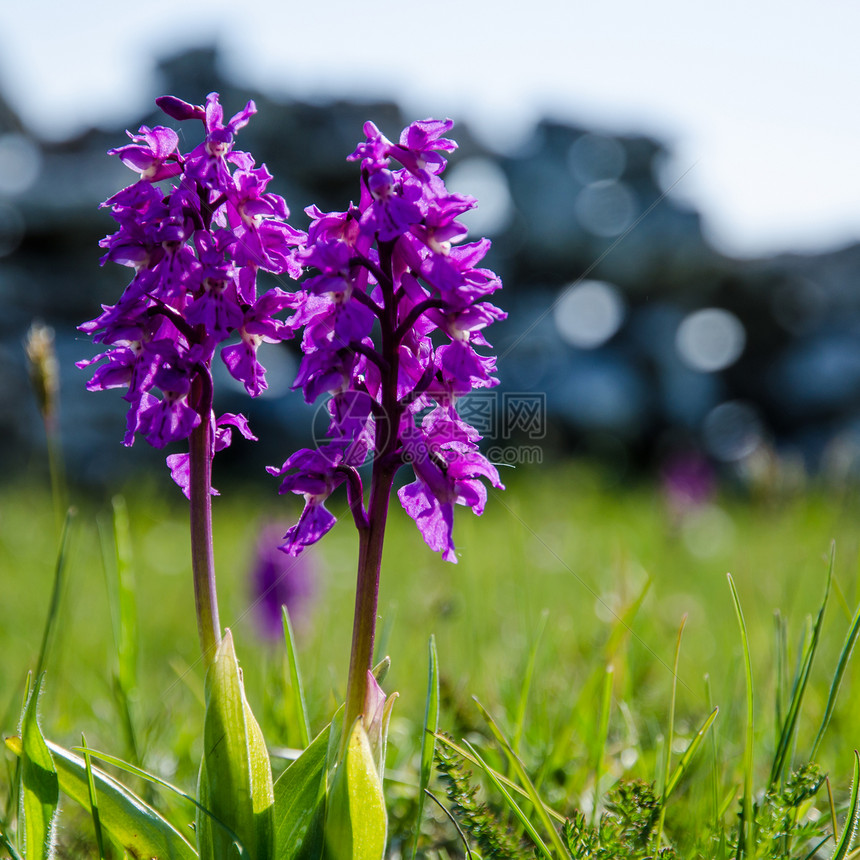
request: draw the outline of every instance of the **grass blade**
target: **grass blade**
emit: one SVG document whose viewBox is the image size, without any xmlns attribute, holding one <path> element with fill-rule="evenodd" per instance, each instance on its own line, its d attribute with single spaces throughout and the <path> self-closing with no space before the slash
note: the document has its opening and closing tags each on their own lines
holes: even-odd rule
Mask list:
<svg viewBox="0 0 860 860">
<path fill-rule="evenodd" d="M 825 784 L 826 784 L 831 825 L 834 842 L 836 841 L 836 835 L 838 832 L 838 824 L 836 808 L 832 790 L 832 786 L 829 777 L 825 777 Z"/>
<path fill-rule="evenodd" d="M 426 795 L 437 804 L 439 808 L 448 819 L 457 831 L 463 843 L 468 860 L 472 860 L 473 856 L 466 836 L 458 821 L 447 807 L 431 792 L 425 788 Z"/>
<path fill-rule="evenodd" d="M 115 496 L 112 501 L 114 541 L 116 550 L 117 600 L 119 627 L 117 634 L 120 685 L 124 693 L 128 694 L 137 687 L 138 641 L 138 621 L 135 594 L 135 582 L 128 511 L 123 496 Z"/>
<path fill-rule="evenodd" d="M 12 817 L 12 811 L 18 809 L 20 800 L 21 770 L 22 766 L 21 757 L 16 755 L 8 783 L 9 787 L 3 818 L 1 823 L 5 826 Z M 16 697 L 12 699 L 7 715 L 4 719 L 3 725 L 9 725 L 12 721 L 11 711 L 13 703 L 18 705 L 18 724 L 21 724 L 32 686 L 32 673 L 27 671 L 24 680 L 24 693 L 20 702 L 15 702 Z M 20 841 L 20 827 L 19 832 L 16 836 L 16 842 Z"/>
<path fill-rule="evenodd" d="M 786 620 L 778 609 L 774 613 L 776 665 L 775 669 L 776 675 L 774 733 L 774 748 L 778 746 L 780 736 L 785 719 L 785 705 L 787 700 L 786 691 L 788 650 L 787 649 L 787 631 Z"/>
<path fill-rule="evenodd" d="M 295 710 L 295 715 L 298 723 L 301 745 L 304 750 L 310 745 L 310 726 L 304 690 L 298 662 L 294 633 L 287 607 L 283 604 L 282 609 L 283 624 L 286 648 L 292 686 L 294 694 Z"/>
<path fill-rule="evenodd" d="M 82 732 L 81 739 L 81 749 L 83 756 L 86 769 L 90 808 L 92 816 L 99 857 L 99 860 L 104 860 L 105 856 L 103 836 L 98 805 L 98 799 L 95 781 L 93 774 L 90 755 L 85 736 Z"/>
<path fill-rule="evenodd" d="M 835 555 L 835 545 L 832 544 L 824 595 L 810 636 L 803 650 L 799 668 L 793 685 L 791 697 L 772 765 L 769 783 L 769 789 L 779 781 L 788 763 L 789 753 L 797 724 L 799 713 L 819 641 L 825 612 L 831 588 Z"/>
<path fill-rule="evenodd" d="M 621 644 L 630 637 L 632 626 L 650 590 L 653 581 L 649 576 L 634 599 L 624 610 L 620 617 L 616 618 L 604 650 L 609 661 L 614 661 Z"/>
<path fill-rule="evenodd" d="M 54 637 L 68 558 L 71 522 L 76 513 L 75 509 L 71 508 L 67 512 L 62 531 L 59 550 L 55 568 L 55 572 L 50 602 L 35 672 L 33 677 L 40 678 L 44 671 L 52 642 Z"/>
<path fill-rule="evenodd" d="M 804 860 L 813 860 L 818 854 L 819 849 L 831 838 L 829 834 L 827 836 L 821 839 L 803 859 Z"/>
<path fill-rule="evenodd" d="M 715 731 L 711 735 L 711 797 L 713 816 L 713 824 L 715 831 L 719 828 L 719 823 L 720 819 L 718 815 L 719 805 L 719 789 L 720 785 L 719 770 L 719 760 L 716 735 Z M 712 711 L 716 708 L 713 704 L 713 698 L 710 681 L 710 677 L 707 673 L 704 678 L 708 706 Z"/>
<path fill-rule="evenodd" d="M 610 665 L 606 667 L 603 689 L 601 697 L 601 708 L 597 734 L 594 751 L 594 793 L 592 813 L 592 826 L 597 821 L 600 792 L 600 787 L 606 743 L 607 743 L 609 726 L 614 675 L 614 667 Z"/>
<path fill-rule="evenodd" d="M 848 816 L 842 833 L 831 860 L 844 860 L 848 854 L 855 837 L 860 817 L 860 755 L 855 749 L 854 756 L 855 756 Z"/>
<path fill-rule="evenodd" d="M 125 732 L 127 755 L 134 763 L 141 763 L 141 759 L 132 702 L 138 682 L 137 674 L 139 650 L 138 620 L 136 600 L 132 549 L 128 513 L 124 498 L 118 495 L 112 499 L 113 514 L 109 527 L 100 519 L 99 529 L 114 645 L 117 659 L 114 681 L 114 691 L 116 703 Z"/>
<path fill-rule="evenodd" d="M 539 834 L 537 832 L 529 819 L 507 790 L 494 771 L 488 766 L 470 743 L 464 741 L 471 753 L 472 759 L 485 773 L 490 781 L 502 796 L 506 803 L 525 830 L 536 847 L 547 860 L 553 860 L 553 856 Z M 562 853 L 562 858 L 568 855 Z"/>
<path fill-rule="evenodd" d="M 515 720 L 512 746 L 515 752 L 519 754 L 529 695 L 533 678 L 538 650 L 548 618 L 548 610 L 543 610 L 530 652 L 526 669 L 523 677 Z"/>
<path fill-rule="evenodd" d="M 810 754 L 810 759 L 815 760 L 820 744 L 832 718 L 840 688 L 860 630 L 860 605 L 859 603 L 853 617 L 840 654 L 836 670 L 830 688 L 824 716 L 812 746 L 812 750 Z"/>
<path fill-rule="evenodd" d="M 23 860 L 23 859 L 14 846 L 3 831 L 0 831 L 0 846 L 8 852 L 9 856 L 13 860 Z"/>
<path fill-rule="evenodd" d="M 478 700 L 474 699 L 479 710 L 494 736 L 506 754 L 511 765 L 532 803 L 543 826 L 549 834 L 554 847 L 560 858 L 569 858 L 569 853 L 562 842 L 558 832 L 549 817 L 547 807 L 539 795 L 527 773 L 524 766 L 501 731 L 494 719 Z"/>
<path fill-rule="evenodd" d="M 375 662 L 378 663 L 384 659 L 388 652 L 388 645 L 396 618 L 397 610 L 396 604 L 391 604 L 382 621 L 382 628 L 377 637 L 374 648 Z"/>
<path fill-rule="evenodd" d="M 431 635 L 428 648 L 429 652 L 428 684 L 422 745 L 421 764 L 419 779 L 419 790 L 411 858 L 415 858 L 420 837 L 420 828 L 424 810 L 425 800 L 432 772 L 435 747 L 435 741 L 439 718 L 439 681 L 438 658 L 435 637 Z"/>
<path fill-rule="evenodd" d="M 735 610 L 739 625 L 744 662 L 747 712 L 747 719 L 744 748 L 743 765 L 743 783 L 742 814 L 740 822 L 741 832 L 737 843 L 744 846 L 744 856 L 750 858 L 754 857 L 753 778 L 754 706 L 754 688 L 748 635 L 738 593 L 731 574 L 727 574 L 728 581 Z"/>
<path fill-rule="evenodd" d="M 684 614 L 677 635 L 672 674 L 671 698 L 670 703 L 668 734 L 665 749 L 664 768 L 661 781 L 663 787 L 662 796 L 655 837 L 655 852 L 659 852 L 665 819 L 665 813 L 670 777 L 672 750 L 674 739 L 674 726 L 676 703 L 678 672 L 680 654 L 682 638 L 687 619 Z"/>
<path fill-rule="evenodd" d="M 465 760 L 478 767 L 483 767 L 469 750 L 454 741 L 443 734 L 437 732 L 435 738 L 439 741 L 443 743 Z M 507 788 L 527 799 L 529 798 L 528 792 L 512 780 L 497 771 L 493 770 L 493 776 L 497 779 Z M 564 824 L 566 819 L 563 815 L 548 807 L 546 812 L 560 824 Z"/>
<path fill-rule="evenodd" d="M 714 722 L 720 709 L 715 707 L 705 721 L 682 755 L 680 761 L 672 774 L 667 780 L 663 801 L 664 805 L 684 775 L 703 740 L 705 735 Z"/>
</svg>

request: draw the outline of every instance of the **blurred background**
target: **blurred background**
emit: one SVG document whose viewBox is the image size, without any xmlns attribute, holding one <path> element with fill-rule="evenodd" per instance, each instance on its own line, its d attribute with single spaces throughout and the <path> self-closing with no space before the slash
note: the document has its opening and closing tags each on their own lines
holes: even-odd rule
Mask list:
<svg viewBox="0 0 860 860">
<path fill-rule="evenodd" d="M 370 118 L 391 138 L 413 119 L 450 115 L 461 148 L 451 162 L 448 186 L 479 198 L 469 229 L 494 241 L 488 262 L 505 280 L 498 302 L 510 315 L 489 334 L 499 356 L 500 387 L 491 403 L 475 404 L 495 460 L 517 466 L 574 454 L 597 458 L 620 475 L 647 470 L 694 496 L 719 472 L 747 481 L 792 482 L 809 473 L 842 479 L 853 475 L 860 441 L 860 116 L 852 107 L 859 63 L 851 40 L 860 22 L 860 8 L 845 2 L 727 3 L 716 9 L 670 0 L 647 4 L 534 1 L 529 4 L 475 2 L 408 4 L 388 12 L 334 0 L 300 8 L 254 0 L 240 8 L 220 2 L 115 6 L 93 0 L 75 4 L 39 1 L 0 10 L 0 365 L 0 467 L 11 474 L 43 458 L 43 430 L 28 382 L 23 340 L 34 318 L 54 328 L 61 372 L 61 423 L 68 469 L 76 481 L 99 485 L 163 461 L 142 442 L 132 457 L 121 446 L 125 406 L 118 394 L 88 395 L 74 362 L 95 352 L 75 327 L 117 299 L 129 278 L 120 266 L 99 267 L 98 240 L 114 227 L 100 203 L 134 177 L 106 152 L 142 123 L 157 124 L 153 98 L 169 92 L 197 104 L 216 89 L 229 116 L 253 97 L 260 110 L 238 141 L 276 176 L 271 188 L 287 198 L 296 226 L 306 226 L 305 205 L 342 210 L 357 194 L 356 170 L 344 160 L 361 138 L 363 121 Z M 263 443 L 232 447 L 229 464 L 246 475 L 281 460 L 313 434 L 314 414 L 290 388 L 298 361 L 291 346 L 268 349 L 269 393 L 253 404 L 224 372 L 218 409 L 246 412 Z"/>
</svg>

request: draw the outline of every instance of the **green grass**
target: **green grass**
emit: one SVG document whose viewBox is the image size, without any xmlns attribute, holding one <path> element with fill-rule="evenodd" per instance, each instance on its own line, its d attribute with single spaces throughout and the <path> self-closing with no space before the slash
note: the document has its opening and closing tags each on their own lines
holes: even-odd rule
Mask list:
<svg viewBox="0 0 860 860">
<path fill-rule="evenodd" d="M 418 785 L 427 684 L 427 642 L 435 634 L 440 676 L 440 730 L 473 743 L 487 765 L 514 779 L 517 775 L 471 697 L 482 702 L 514 747 L 543 802 L 566 817 L 583 810 L 591 823 L 595 767 L 599 769 L 599 799 L 621 778 L 664 783 L 714 707 L 720 712 L 674 790 L 662 823 L 663 843 L 698 857 L 698 840 L 720 814 L 728 831 L 735 826 L 746 777 L 762 792 L 767 786 L 779 740 L 778 714 L 784 719 L 808 621 L 819 612 L 833 540 L 836 544 L 832 591 L 788 756 L 792 769 L 807 759 L 824 715 L 844 638 L 857 603 L 860 498 L 813 487 L 790 497 L 751 501 L 726 495 L 717 510 L 685 524 L 673 521 L 653 486 L 609 484 L 598 472 L 569 463 L 549 468 L 506 474 L 507 492 L 492 492 L 483 518 L 459 510 L 454 529 L 460 564 L 446 564 L 426 548 L 413 525 L 394 503 L 383 563 L 380 611 L 393 664 L 384 687 L 401 692 L 391 729 L 388 764 L 392 841 L 412 850 L 408 835 Z M 191 584 L 185 505 L 165 474 L 126 489 L 139 631 L 138 687 L 128 693 L 140 764 L 185 789 L 193 788 L 201 752 L 202 684 Z M 117 655 L 97 523 L 111 535 L 110 501 L 80 497 L 41 702 L 41 723 L 49 739 L 73 747 L 85 731 L 90 748 L 130 757 L 116 685 Z M 260 524 L 297 516 L 297 508 L 268 487 L 229 487 L 213 507 L 222 624 L 232 629 L 249 699 L 269 744 L 294 748 L 302 743 L 283 640 L 268 645 L 256 635 L 246 573 Z M 59 539 L 50 495 L 24 483 L 0 491 L 0 732 L 14 735 L 29 670 L 36 666 L 49 605 Z M 307 617 L 293 619 L 312 735 L 321 729 L 344 696 L 351 627 L 356 541 L 348 514 L 315 550 L 319 593 Z M 817 762 L 831 776 L 841 828 L 859 733 L 860 689 L 856 667 L 849 662 L 829 726 L 819 745 Z M 726 572 L 731 573 L 742 606 L 751 657 L 755 715 L 751 775 L 743 768 L 747 720 L 745 657 Z M 426 805 L 424 846 L 445 841 L 453 857 L 463 850 L 453 827 L 434 804 Z M 494 791 L 487 793 L 498 815 L 519 836 L 523 829 Z M 7 755 L 8 780 L 0 778 L 0 822 L 7 819 L 13 756 Z M 182 810 L 177 800 L 134 785 L 163 807 Z M 776 648 L 774 610 L 786 629 L 784 654 Z M 686 616 L 675 681 L 673 674 L 679 627 Z M 435 780 L 430 788 L 445 803 L 444 791 Z M 667 768 L 666 737 L 673 745 Z M 93 829 L 85 817 L 74 826 Z M 534 810 L 520 794 L 515 802 Z"/>
</svg>

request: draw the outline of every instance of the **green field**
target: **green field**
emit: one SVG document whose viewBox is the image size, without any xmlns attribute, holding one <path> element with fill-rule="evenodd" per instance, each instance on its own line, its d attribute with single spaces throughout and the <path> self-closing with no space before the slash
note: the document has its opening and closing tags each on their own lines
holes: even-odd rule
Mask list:
<svg viewBox="0 0 860 860">
<path fill-rule="evenodd" d="M 506 473 L 507 491 L 492 492 L 483 518 L 462 511 L 454 524 L 459 564 L 446 564 L 425 547 L 412 522 L 394 504 L 382 566 L 380 645 L 393 659 L 385 690 L 399 692 L 388 752 L 390 845 L 397 851 L 411 826 L 427 680 L 427 639 L 435 633 L 442 681 L 441 730 L 478 742 L 500 769 L 504 767 L 472 696 L 486 706 L 518 748 L 549 805 L 565 816 L 591 809 L 597 772 L 599 799 L 621 778 L 661 783 L 666 736 L 673 726 L 673 767 L 714 706 L 720 713 L 667 807 L 664 840 L 685 856 L 709 856 L 699 841 L 719 816 L 727 833 L 735 826 L 745 772 L 743 756 L 747 716 L 742 640 L 726 574 L 734 578 L 746 620 L 753 670 L 755 709 L 753 765 L 756 791 L 765 788 L 800 653 L 822 599 L 834 540 L 833 584 L 791 751 L 795 765 L 805 762 L 822 720 L 841 649 L 859 598 L 857 567 L 860 550 L 860 498 L 851 490 L 811 486 L 787 495 L 726 493 L 682 522 L 670 515 L 659 491 L 647 483 L 624 484 L 581 465 L 557 463 L 539 470 Z M 144 767 L 192 791 L 201 752 L 202 685 L 193 602 L 184 500 L 164 474 L 124 490 L 130 516 L 139 639 L 138 682 L 131 709 L 137 753 Z M 79 743 L 82 730 L 90 747 L 128 757 L 132 750 L 112 683 L 117 661 L 102 546 L 111 535 L 109 498 L 78 497 L 58 618 L 47 664 L 40 719 L 47 737 L 70 747 Z M 249 700 L 271 746 L 299 746 L 283 643 L 262 642 L 255 629 L 248 575 L 257 532 L 263 522 L 294 518 L 299 510 L 269 488 L 224 485 L 213 509 L 222 625 L 233 630 Z M 36 665 L 54 574 L 58 530 L 48 494 L 24 482 L 4 487 L 0 504 L 0 707 L 4 737 L 15 732 L 28 671 Z M 340 523 L 315 549 L 317 597 L 296 625 L 312 729 L 321 729 L 344 696 L 351 627 L 356 541 L 343 499 L 335 497 Z M 859 746 L 860 677 L 853 662 L 846 671 L 832 720 L 816 760 L 830 776 L 839 828 L 845 816 L 855 748 Z M 463 856 L 460 838 L 438 809 L 427 807 L 422 846 L 429 856 Z M 60 842 L 68 856 L 92 856 L 89 817 L 68 805 Z M 8 826 L 15 757 L 7 752 L 0 790 L 0 815 Z M 194 817 L 176 798 L 130 782 L 179 819 Z M 670 720 L 678 630 L 686 618 L 678 660 L 674 723 Z M 601 704 L 605 689 L 611 694 L 605 743 Z M 815 804 L 829 818 L 824 789 Z M 445 787 L 434 782 L 434 794 L 446 804 Z M 517 838 L 520 825 L 498 812 Z M 490 806 L 503 809 L 491 790 Z M 832 840 L 819 855 L 833 854 Z"/>
</svg>

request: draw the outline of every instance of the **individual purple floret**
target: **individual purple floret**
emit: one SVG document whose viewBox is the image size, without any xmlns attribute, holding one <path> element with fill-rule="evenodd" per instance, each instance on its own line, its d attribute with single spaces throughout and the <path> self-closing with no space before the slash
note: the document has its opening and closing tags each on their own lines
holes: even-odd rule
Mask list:
<svg viewBox="0 0 860 860">
<path fill-rule="evenodd" d="M 250 154 L 233 149 L 234 137 L 256 111 L 253 101 L 225 123 L 217 93 L 211 93 L 203 106 L 194 106 L 168 95 L 156 101 L 172 119 L 202 121 L 204 140 L 188 153 L 181 153 L 178 133 L 167 127 L 142 127 L 128 145 L 109 151 L 140 175 L 138 181 L 105 201 L 119 227 L 102 241 L 106 260 L 132 268 L 133 278 L 117 304 L 103 307 L 102 314 L 79 328 L 108 349 L 94 358 L 78 362 L 79 368 L 100 362 L 87 386 L 91 390 L 124 388 L 129 407 L 125 445 L 131 445 L 138 432 L 157 448 L 187 438 L 198 426 L 211 427 L 208 445 L 212 454 L 230 443 L 222 428 L 231 423 L 253 439 L 242 416 L 215 416 L 212 412 L 211 362 L 218 348 L 229 372 L 255 397 L 266 389 L 265 372 L 257 357 L 258 345 L 292 336 L 292 331 L 278 315 L 295 307 L 295 297 L 277 288 L 258 296 L 256 273 L 260 270 L 297 277 L 302 269 L 295 252 L 305 235 L 285 223 L 289 213 L 284 199 L 266 190 L 271 177 L 264 165 L 257 167 Z M 188 455 L 171 455 L 168 464 L 177 483 L 189 494 Z"/>
<path fill-rule="evenodd" d="M 345 444 L 330 444 L 316 450 L 302 449 L 291 456 L 280 469 L 269 467 L 268 471 L 274 475 L 286 475 L 280 487 L 280 493 L 292 492 L 304 496 L 305 506 L 298 522 L 287 531 L 281 548 L 290 555 L 297 556 L 307 546 L 316 542 L 334 526 L 336 519 L 325 506 L 326 500 L 337 487 L 350 477 L 356 474 L 353 467 L 361 464 L 367 455 L 368 447 L 359 441 Z"/>
<path fill-rule="evenodd" d="M 351 508 L 360 530 L 373 514 L 374 492 L 382 493 L 400 467 L 409 465 L 415 476 L 397 495 L 430 547 L 454 563 L 457 559 L 452 538 L 454 504 L 461 504 L 480 514 L 486 499 L 484 481 L 501 488 L 498 472 L 478 450 L 479 434 L 459 419 L 453 404 L 474 389 L 496 385 L 494 356 L 486 353 L 485 327 L 506 315 L 486 299 L 502 285 L 495 273 L 478 266 L 490 247 L 487 239 L 460 245 L 468 230 L 457 218 L 475 205 L 475 199 L 447 191 L 441 175 L 456 144 L 445 136 L 454 123 L 427 119 L 405 128 L 397 144 L 387 139 L 372 122 L 365 125 L 366 139 L 348 159 L 361 163 L 360 203 L 343 212 L 324 213 L 314 206 L 306 210 L 313 221 L 298 259 L 311 270 L 288 326 L 302 332 L 303 357 L 296 382 L 309 404 L 327 393 L 332 445 L 294 455 L 272 473 L 284 477 L 280 491 L 304 495 L 305 509 L 297 525 L 287 534 L 284 549 L 293 555 L 331 529 L 335 518 L 322 504 L 337 484 L 349 479 Z M 358 468 L 366 448 L 375 457 L 369 510 L 365 510 Z"/>
</svg>

